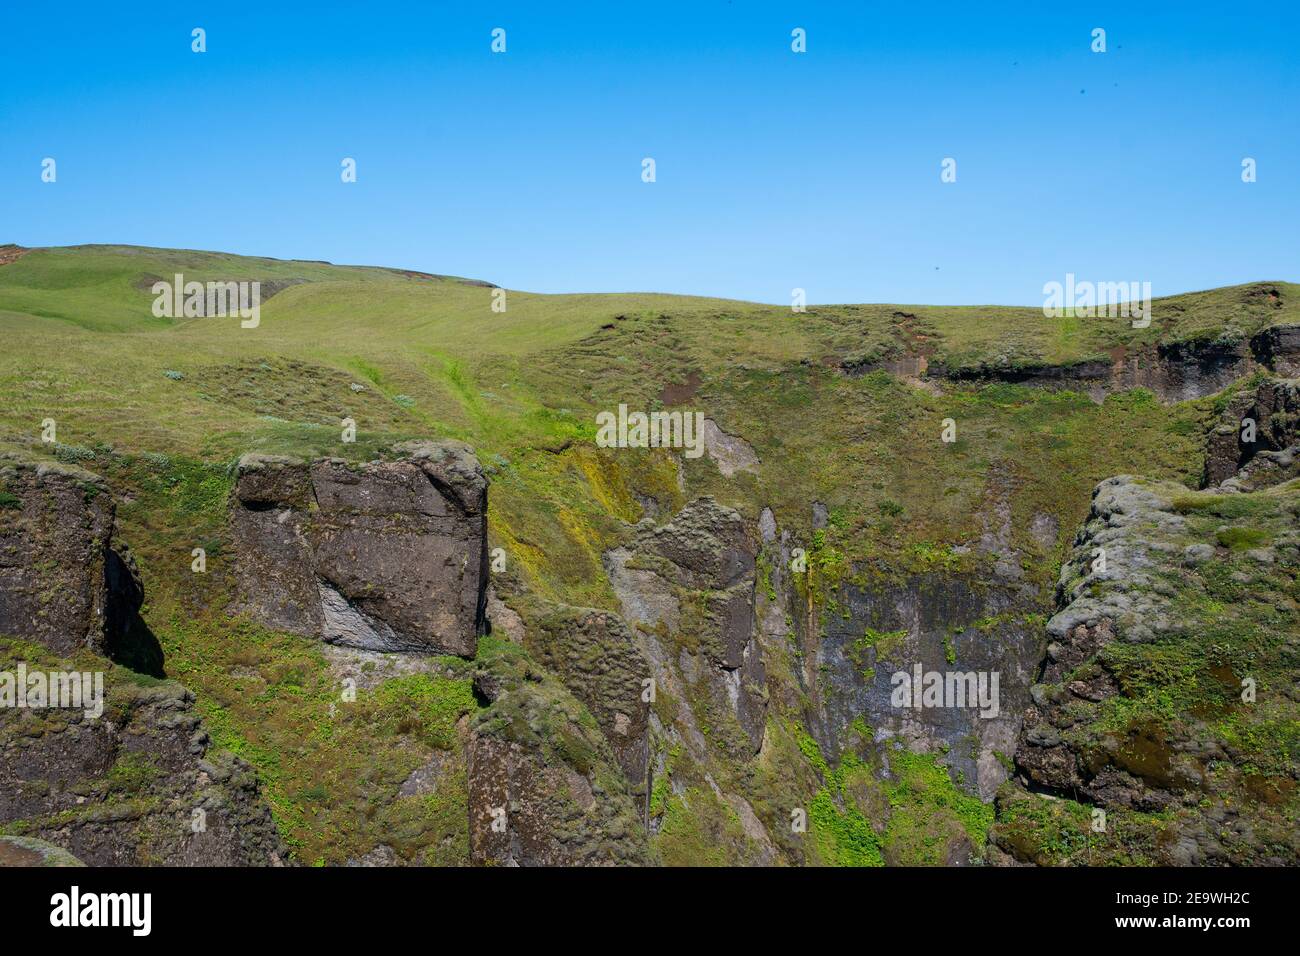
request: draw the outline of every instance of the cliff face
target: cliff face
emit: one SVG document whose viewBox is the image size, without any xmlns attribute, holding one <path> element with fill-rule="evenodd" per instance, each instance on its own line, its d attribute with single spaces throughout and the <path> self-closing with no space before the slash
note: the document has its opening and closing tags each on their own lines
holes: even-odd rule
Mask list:
<svg viewBox="0 0 1300 956">
<path fill-rule="evenodd" d="M 241 459 L 231 509 L 231 533 L 238 556 L 236 608 L 273 628 L 374 651 L 408 651 L 473 656 L 485 619 L 487 575 L 487 483 L 475 458 L 463 448 L 450 444 L 414 443 L 399 450 L 403 457 L 352 467 L 340 460 L 322 459 L 310 464 L 287 458 L 247 455 Z"/>
<path fill-rule="evenodd" d="M 972 364 L 955 364 L 918 354 L 906 354 L 869 362 L 847 361 L 841 366 L 845 373 L 855 376 L 882 369 L 920 381 L 945 382 L 1001 382 L 1084 392 L 1100 403 L 1109 394 L 1136 388 L 1148 389 L 1167 402 L 1187 401 L 1215 394 L 1257 371 L 1291 377 L 1300 371 L 1300 326 L 1282 324 L 1266 328 L 1248 337 L 1236 332 L 1208 338 L 1196 338 L 1144 346 L 1111 348 L 1109 356 L 1057 364 L 1040 361 L 984 361 Z M 1261 289 L 1260 296 L 1268 296 L 1271 290 Z"/>
<path fill-rule="evenodd" d="M 649 656 L 660 663 L 660 682 L 691 699 L 714 729 L 714 742 L 740 760 L 757 753 L 763 742 L 766 706 L 765 672 L 757 635 L 755 605 L 757 540 L 738 512 L 706 497 L 692 502 L 666 522 L 643 521 L 627 544 L 604 555 L 605 569 L 622 605 L 624 618 L 643 633 Z"/>
<path fill-rule="evenodd" d="M 632 635 L 615 614 L 540 601 L 530 604 L 529 624 L 516 629 L 517 647 L 497 638 L 480 654 L 479 638 L 487 628 L 487 480 L 471 449 L 448 443 L 418 442 L 396 447 L 390 457 L 356 466 L 328 458 L 309 463 L 286 458 L 246 455 L 240 461 L 230 509 L 237 596 L 234 608 L 271 627 L 323 640 L 354 652 L 364 668 L 369 653 L 382 652 L 416 674 L 438 669 L 426 656 L 447 653 L 473 659 L 475 693 L 481 708 L 460 729 L 446 754 L 435 753 L 430 765 L 451 763 L 465 768 L 469 855 L 477 863 L 500 865 L 592 865 L 646 862 L 650 859 L 644 828 L 648 701 L 641 696 L 648 668 Z M 398 862 L 383 844 L 366 855 L 381 863 Z M 407 783 L 418 793 L 434 789 L 413 776 Z"/>
<path fill-rule="evenodd" d="M 1300 659 L 1297 577 L 1300 572 L 1300 487 L 1279 463 L 1294 461 L 1293 449 L 1256 456 L 1243 474 L 1198 493 L 1174 484 L 1121 475 L 1101 483 L 1059 580 L 1056 613 L 1048 623 L 1048 650 L 1015 753 L 1018 783 L 1002 790 L 992 843 L 1011 859 L 1036 863 L 1295 864 L 1300 856 L 1294 796 L 1300 746 L 1295 730 L 1300 701 L 1294 678 Z M 1292 393 L 1293 382 L 1270 382 L 1258 390 L 1264 401 Z"/>
<path fill-rule="evenodd" d="M 468 807 L 472 856 L 476 863 L 513 866 L 564 865 L 643 865 L 655 862 L 645 832 L 643 802 L 633 791 L 641 781 L 628 778 L 628 762 L 643 759 L 641 749 L 627 750 L 628 737 L 608 722 L 606 712 L 586 707 L 558 681 L 532 662 L 520 648 L 503 643 L 480 655 L 475 676 L 475 691 L 487 705 L 472 721 L 467 747 L 469 787 Z"/>
<path fill-rule="evenodd" d="M 1237 390 L 1225 396 L 1224 406 L 1208 441 L 1203 483 L 1207 486 L 1218 485 L 1235 477 L 1259 454 L 1286 452 L 1300 439 L 1300 383 L 1293 379 L 1266 379 L 1254 385 Z M 1259 479 L 1257 475 L 1251 482 L 1257 484 Z"/>
<path fill-rule="evenodd" d="M 147 634 L 136 617 L 143 593 L 134 566 L 116 538 L 114 499 L 107 485 L 90 474 L 70 469 L 10 464 L 3 470 L 8 504 L 0 514 L 0 732 L 0 829 L 11 835 L 48 841 L 90 865 L 269 865 L 288 857 L 250 767 L 228 752 L 215 751 L 194 707 L 194 696 L 178 684 L 130 671 L 105 656 L 121 651 L 134 661 Z"/>
<path fill-rule="evenodd" d="M 914 751 L 944 754 L 944 764 L 982 799 L 991 799 L 1008 774 L 1005 762 L 1013 751 L 1030 685 L 1043 646 L 1036 606 L 1014 587 L 981 584 L 964 576 L 933 574 L 875 587 L 845 586 L 838 599 L 848 614 L 828 615 L 816 652 L 822 706 L 819 713 L 822 749 L 838 755 L 853 721 L 865 720 L 877 742 L 898 741 Z M 898 706 L 899 674 L 914 682 L 918 664 L 921 674 L 962 674 L 962 690 L 972 690 L 963 706 L 916 706 L 913 694 L 905 706 Z M 980 704 L 981 677 L 985 703 Z"/>
<path fill-rule="evenodd" d="M 125 637 L 142 600 L 141 584 L 128 550 L 114 538 L 114 502 L 106 485 L 94 475 L 58 466 L 22 467 L 0 463 L 0 470 L 9 498 L 0 518 L 0 634 L 24 636 L 61 655 L 85 648 L 104 656 Z"/>
</svg>

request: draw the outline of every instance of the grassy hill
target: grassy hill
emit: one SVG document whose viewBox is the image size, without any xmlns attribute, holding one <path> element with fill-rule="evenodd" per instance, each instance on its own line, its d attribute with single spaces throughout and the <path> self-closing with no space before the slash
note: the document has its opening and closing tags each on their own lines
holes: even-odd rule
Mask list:
<svg viewBox="0 0 1300 956">
<path fill-rule="evenodd" d="M 473 444 L 491 479 L 490 536 L 510 557 L 501 586 L 577 605 L 619 609 L 600 560 L 642 517 L 646 495 L 670 514 L 699 495 L 712 495 L 754 522 L 765 505 L 798 540 L 811 541 L 849 580 L 894 579 L 926 571 L 978 574 L 991 559 L 972 544 L 1001 532 L 1045 610 L 1062 557 L 1098 480 L 1126 471 L 1192 486 L 1201 473 L 1205 434 L 1221 407 L 1215 396 L 1169 405 L 1143 389 L 1113 394 L 1098 404 L 1082 394 L 998 382 L 927 387 L 881 371 L 847 376 L 840 365 L 918 353 L 953 366 L 1079 362 L 1153 344 L 1248 337 L 1267 325 L 1300 322 L 1300 285 L 1274 281 L 1157 299 L 1150 328 L 1134 330 L 1126 319 L 1046 318 L 1037 308 L 852 305 L 791 309 L 744 302 L 653 294 L 545 295 L 508 291 L 506 312 L 492 311 L 493 288 L 484 282 L 386 269 L 122 246 L 85 246 L 7 252 L 0 267 L 0 453 L 67 460 L 107 476 L 127 497 L 121 515 L 150 595 L 144 616 L 166 651 L 169 673 L 191 685 L 219 741 L 247 757 L 264 777 L 283 831 L 304 861 L 341 862 L 395 831 L 408 858 L 451 863 L 465 860 L 464 808 L 448 795 L 416 802 L 374 796 L 415 768 L 458 717 L 476 707 L 464 672 L 449 662 L 446 678 L 398 677 L 363 711 L 333 716 L 330 668 L 321 646 L 226 618 L 221 544 L 233 462 L 247 450 L 366 459 L 393 442 L 412 437 L 453 437 Z M 708 458 L 682 461 L 666 452 L 611 453 L 593 446 L 595 413 L 625 403 L 634 408 L 696 408 L 751 446 L 761 464 L 726 478 Z M 149 286 L 180 271 L 189 280 L 258 280 L 265 290 L 259 328 L 242 329 L 237 318 L 155 318 Z M 661 793 L 668 806 L 661 851 L 672 862 L 703 862 L 709 825 L 735 829 L 724 815 Z M 832 773 L 801 741 L 801 705 L 795 690 L 769 714 L 771 734 L 805 756 L 810 775 Z M 750 770 L 722 763 L 708 769 L 724 784 L 756 795 L 767 785 Z M 207 546 L 213 573 L 190 574 L 190 550 Z M 826 506 L 828 524 L 814 537 L 813 503 Z M 39 441 L 45 419 L 57 422 L 57 445 Z M 357 423 L 356 443 L 340 441 L 345 417 Z M 955 420 L 957 441 L 941 442 L 942 421 Z"/>
</svg>

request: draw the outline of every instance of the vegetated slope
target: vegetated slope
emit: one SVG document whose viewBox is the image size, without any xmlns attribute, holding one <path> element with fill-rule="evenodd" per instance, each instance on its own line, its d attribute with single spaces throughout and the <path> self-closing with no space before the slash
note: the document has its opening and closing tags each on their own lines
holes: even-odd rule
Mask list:
<svg viewBox="0 0 1300 956">
<path fill-rule="evenodd" d="M 1275 281 L 1156 300 L 1150 328 L 1134 329 L 1128 319 L 1045 318 L 1040 310 L 996 307 L 844 306 L 791 310 L 740 302 L 658 295 L 506 295 L 506 312 L 492 311 L 493 289 L 479 282 L 386 270 L 125 247 L 32 250 L 0 267 L 0 449 L 31 457 L 54 455 L 106 476 L 127 498 L 118 512 L 151 596 L 143 614 L 165 650 L 169 673 L 193 689 L 215 737 L 257 767 L 285 837 L 302 861 L 337 863 L 373 855 L 412 863 L 469 861 L 463 722 L 487 706 L 472 690 L 473 667 L 447 658 L 438 673 L 375 672 L 354 706 L 337 706 L 340 665 L 322 645 L 230 617 L 226 511 L 235 460 L 247 451 L 366 460 L 404 438 L 451 437 L 472 443 L 491 479 L 489 534 L 507 556 L 494 588 L 523 618 L 524 648 L 558 668 L 573 629 L 547 629 L 562 604 L 628 616 L 664 687 L 652 718 L 646 817 L 657 857 L 671 863 L 939 863 L 981 858 L 992 815 L 988 788 L 1010 773 L 1019 715 L 990 735 L 978 725 L 900 721 L 878 707 L 894 663 L 919 659 L 960 668 L 1015 665 L 1020 693 L 1029 694 L 1059 566 L 1098 482 L 1121 472 L 1194 486 L 1219 408 L 1213 395 L 1175 404 L 1146 389 L 1080 392 L 1039 387 L 1017 370 L 1170 354 L 1209 343 L 1242 356 L 1261 329 L 1300 321 L 1300 287 Z M 696 666 L 710 635 L 636 619 L 629 609 L 644 595 L 611 570 L 611 553 L 622 550 L 658 566 L 678 603 L 708 599 L 694 567 L 665 566 L 642 536 L 671 524 L 684 507 L 706 496 L 733 510 L 757 540 L 764 508 L 774 530 L 754 547 L 756 638 L 765 672 L 744 686 L 759 745 Z M 596 449 L 594 415 L 619 406 L 703 411 L 734 444 L 695 460 L 667 450 Z M 155 319 L 149 285 L 182 272 L 187 280 L 259 279 L 270 292 L 257 329 L 241 329 L 237 318 Z M 443 770 L 433 793 L 406 786 L 439 753 Z M 204 546 L 210 571 L 191 573 L 191 550 Z M 809 573 L 789 570 L 794 547 L 808 554 Z M 902 606 L 940 608 L 929 618 L 900 616 Z M 56 421 L 57 444 L 39 441 L 44 420 Z M 341 442 L 344 418 L 356 421 L 356 443 Z M 793 809 L 807 813 L 808 833 L 791 829 Z M 481 653 L 501 653 L 500 628 Z M 955 442 L 942 441 L 946 418 L 956 426 Z"/>
</svg>

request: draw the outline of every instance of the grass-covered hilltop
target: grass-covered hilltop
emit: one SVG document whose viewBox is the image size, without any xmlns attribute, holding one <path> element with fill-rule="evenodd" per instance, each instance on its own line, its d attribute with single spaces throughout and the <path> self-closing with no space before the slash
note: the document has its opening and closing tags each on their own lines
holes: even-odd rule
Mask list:
<svg viewBox="0 0 1300 956">
<path fill-rule="evenodd" d="M 103 648 L 53 649 L 7 623 L 0 634 L 0 671 L 19 662 L 110 657 L 107 706 L 147 715 L 194 712 L 212 748 L 193 768 L 165 746 L 117 746 L 101 766 L 24 762 L 22 798 L 0 803 L 0 835 L 44 840 L 93 862 L 184 862 L 183 840 L 161 835 L 197 788 L 247 830 L 257 786 L 275 825 L 230 852 L 230 863 L 274 858 L 304 864 L 606 863 L 711 865 L 1052 864 L 1294 864 L 1300 854 L 1297 783 L 1300 778 L 1300 470 L 1291 454 L 1300 418 L 1300 284 L 1264 282 L 1155 299 L 1149 325 L 1026 308 L 859 305 L 787 307 L 657 294 L 541 295 L 496 289 L 488 282 L 390 269 L 123 246 L 28 249 L 0 246 L 0 565 L 29 610 L 0 622 L 36 621 L 70 598 L 50 555 L 24 552 L 21 542 L 56 533 L 73 501 L 112 499 L 103 533 L 128 550 L 144 594 L 137 617 Z M 363 651 L 249 611 L 246 527 L 289 528 L 381 601 L 412 579 L 363 550 L 336 553 L 330 487 L 398 488 L 421 468 L 440 489 L 471 481 L 475 458 L 487 482 L 488 587 L 476 654 Z M 703 414 L 705 449 L 599 447 L 597 415 L 629 409 Z M 260 281 L 260 320 L 156 315 L 154 283 Z M 996 707 L 898 703 L 895 675 L 920 671 L 997 677 Z M 0 755 L 55 753 L 77 732 L 31 712 L 0 718 Z M 357 600 L 321 586 L 322 621 L 355 630 Z M 352 510 L 397 525 L 434 514 L 422 504 L 376 505 Z"/>
</svg>

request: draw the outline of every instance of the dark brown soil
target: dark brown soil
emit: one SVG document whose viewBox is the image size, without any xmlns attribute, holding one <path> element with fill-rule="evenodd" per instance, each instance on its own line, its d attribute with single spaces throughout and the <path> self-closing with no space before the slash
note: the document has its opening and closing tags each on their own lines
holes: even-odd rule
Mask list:
<svg viewBox="0 0 1300 956">
<path fill-rule="evenodd" d="M 674 406 L 688 401 L 694 397 L 700 388 L 702 381 L 698 373 L 690 371 L 684 383 L 676 384 L 666 384 L 661 391 L 660 400 L 666 406 Z"/>
</svg>

